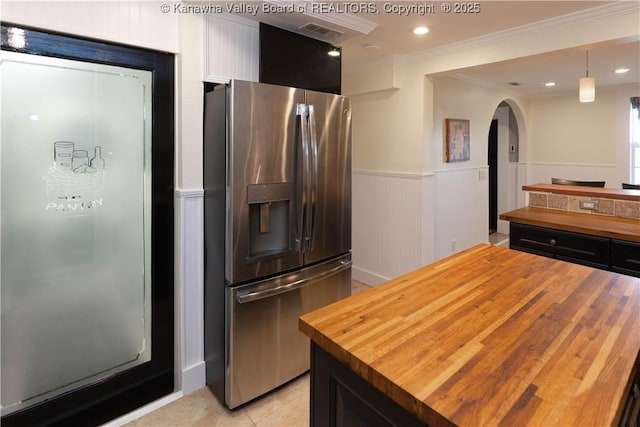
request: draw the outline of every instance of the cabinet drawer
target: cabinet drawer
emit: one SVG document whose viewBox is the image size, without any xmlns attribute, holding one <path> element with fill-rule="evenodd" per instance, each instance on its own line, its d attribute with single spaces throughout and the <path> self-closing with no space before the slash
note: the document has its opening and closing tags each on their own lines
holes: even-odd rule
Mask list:
<svg viewBox="0 0 640 427">
<path fill-rule="evenodd" d="M 640 277 L 640 244 L 631 242 L 616 240 L 611 240 L 611 263 L 613 270 Z"/>
<path fill-rule="evenodd" d="M 594 236 L 557 230 L 541 227 L 520 224 L 511 222 L 510 241 L 514 249 L 524 248 L 532 252 L 555 257 L 555 258 L 599 268 L 609 268 L 610 262 L 610 239 Z"/>
</svg>

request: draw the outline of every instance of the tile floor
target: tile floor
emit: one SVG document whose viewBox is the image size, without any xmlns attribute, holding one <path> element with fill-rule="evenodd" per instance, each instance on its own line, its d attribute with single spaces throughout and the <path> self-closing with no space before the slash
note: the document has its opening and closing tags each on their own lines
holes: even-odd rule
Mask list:
<svg viewBox="0 0 640 427">
<path fill-rule="evenodd" d="M 489 243 L 495 246 L 499 246 L 508 248 L 509 246 L 509 235 L 496 232 L 494 232 L 489 234 Z"/>
<path fill-rule="evenodd" d="M 305 374 L 261 398 L 231 412 L 219 404 L 208 388 L 202 388 L 124 426 L 128 427 L 206 427 L 213 426 L 246 427 L 303 427 L 309 425 L 309 375 Z"/>
<path fill-rule="evenodd" d="M 211 427 L 215 426 L 244 427 L 305 427 L 309 425 L 309 374 L 304 374 L 270 393 L 233 411 L 229 411 L 220 404 L 206 387 L 200 389 L 125 425 L 127 427 Z M 352 285 L 352 293 L 357 293 L 365 290 L 370 287 L 353 280 Z"/>
</svg>

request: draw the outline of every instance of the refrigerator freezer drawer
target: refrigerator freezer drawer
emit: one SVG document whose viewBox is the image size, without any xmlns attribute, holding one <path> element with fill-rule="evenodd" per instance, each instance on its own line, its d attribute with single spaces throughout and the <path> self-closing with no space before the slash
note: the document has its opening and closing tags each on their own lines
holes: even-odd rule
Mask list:
<svg viewBox="0 0 640 427">
<path fill-rule="evenodd" d="M 227 355 L 225 402 L 229 408 L 234 408 L 263 394 L 306 372 L 309 368 L 309 339 L 298 330 L 298 319 L 301 315 L 350 295 L 351 289 L 351 254 L 285 275 L 248 285 L 227 289 L 228 318 Z"/>
</svg>

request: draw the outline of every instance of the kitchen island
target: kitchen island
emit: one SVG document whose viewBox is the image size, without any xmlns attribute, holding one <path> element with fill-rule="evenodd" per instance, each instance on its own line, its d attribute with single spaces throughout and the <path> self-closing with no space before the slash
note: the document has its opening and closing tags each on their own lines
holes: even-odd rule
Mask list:
<svg viewBox="0 0 640 427">
<path fill-rule="evenodd" d="M 426 425 L 433 426 L 530 425 L 534 426 L 615 425 L 619 422 L 636 372 L 640 350 L 640 279 L 499 247 L 479 245 L 364 292 L 302 316 L 299 323 L 300 330 L 311 338 L 311 426 L 338 425 Z"/>
<path fill-rule="evenodd" d="M 524 185 L 522 189 L 529 192 L 529 206 L 500 214 L 500 219 L 510 221 L 509 230 L 510 248 L 629 275 L 640 277 L 640 190 L 623 190 L 547 184 Z"/>
</svg>

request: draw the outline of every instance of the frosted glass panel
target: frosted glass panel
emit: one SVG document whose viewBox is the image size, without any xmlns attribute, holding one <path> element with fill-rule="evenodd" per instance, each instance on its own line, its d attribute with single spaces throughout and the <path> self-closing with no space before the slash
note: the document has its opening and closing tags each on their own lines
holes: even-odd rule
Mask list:
<svg viewBox="0 0 640 427">
<path fill-rule="evenodd" d="M 1 379 L 2 415 L 101 379 L 150 360 L 151 338 L 150 274 L 151 72 L 1 51 L 0 75 L 1 105 L 0 173 Z"/>
</svg>

